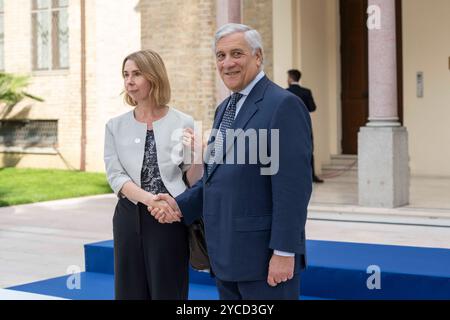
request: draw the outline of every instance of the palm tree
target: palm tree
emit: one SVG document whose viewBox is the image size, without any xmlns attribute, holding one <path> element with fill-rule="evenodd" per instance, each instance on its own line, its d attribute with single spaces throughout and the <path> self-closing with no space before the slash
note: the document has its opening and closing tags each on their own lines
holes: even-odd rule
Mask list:
<svg viewBox="0 0 450 320">
<path fill-rule="evenodd" d="M 26 92 L 25 89 L 29 84 L 30 77 L 26 76 L 20 76 L 12 74 L 4 73 L 0 73 L 0 103 L 3 103 L 9 106 L 13 106 L 20 102 L 23 98 L 27 97 L 40 102 L 45 101 L 41 98 Z"/>
</svg>

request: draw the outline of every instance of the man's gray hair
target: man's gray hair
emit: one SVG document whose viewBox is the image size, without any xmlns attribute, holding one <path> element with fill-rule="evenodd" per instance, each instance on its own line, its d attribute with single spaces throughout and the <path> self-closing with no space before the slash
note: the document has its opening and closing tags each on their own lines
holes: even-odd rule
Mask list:
<svg viewBox="0 0 450 320">
<path fill-rule="evenodd" d="M 255 55 L 257 50 L 261 50 L 261 54 L 263 57 L 263 49 L 262 40 L 261 36 L 257 30 L 253 29 L 246 25 L 233 23 L 228 23 L 219 28 L 215 35 L 214 47 L 213 45 L 214 52 L 216 52 L 216 47 L 219 40 L 229 35 L 236 33 L 240 33 L 240 32 L 244 33 L 245 38 L 249 45 L 252 49 L 252 54 Z"/>
</svg>

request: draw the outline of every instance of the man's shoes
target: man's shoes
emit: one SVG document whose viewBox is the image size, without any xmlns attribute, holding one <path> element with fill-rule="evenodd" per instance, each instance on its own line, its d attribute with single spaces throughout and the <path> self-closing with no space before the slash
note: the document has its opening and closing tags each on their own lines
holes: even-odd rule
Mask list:
<svg viewBox="0 0 450 320">
<path fill-rule="evenodd" d="M 324 181 L 316 176 L 313 176 L 313 182 L 316 183 L 323 183 Z"/>
</svg>

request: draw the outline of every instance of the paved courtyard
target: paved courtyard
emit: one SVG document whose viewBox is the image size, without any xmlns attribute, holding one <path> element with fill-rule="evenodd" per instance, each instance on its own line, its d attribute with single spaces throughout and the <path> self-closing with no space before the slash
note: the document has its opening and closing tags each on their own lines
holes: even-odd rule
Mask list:
<svg viewBox="0 0 450 320">
<path fill-rule="evenodd" d="M 12 286 L 64 275 L 69 266 L 78 266 L 84 271 L 84 244 L 112 238 L 112 219 L 116 198 L 113 194 L 0 208 L 0 289 Z M 394 210 L 362 208 L 357 206 L 357 186 L 355 177 L 342 176 L 337 178 L 327 180 L 324 185 L 315 185 L 311 203 L 307 225 L 307 239 L 388 244 L 413 246 L 450 248 L 450 179 L 414 178 L 411 187 L 411 206 Z"/>
</svg>

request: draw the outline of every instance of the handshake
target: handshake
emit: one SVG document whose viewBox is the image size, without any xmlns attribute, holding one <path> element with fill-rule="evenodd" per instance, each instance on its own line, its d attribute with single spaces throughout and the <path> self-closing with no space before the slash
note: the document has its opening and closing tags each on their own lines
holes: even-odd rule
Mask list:
<svg viewBox="0 0 450 320">
<path fill-rule="evenodd" d="M 160 223 L 167 223 L 180 222 L 182 217 L 181 212 L 174 198 L 167 194 L 158 194 L 153 196 L 152 196 L 150 200 L 147 204 L 147 209 L 156 220 Z"/>
</svg>

